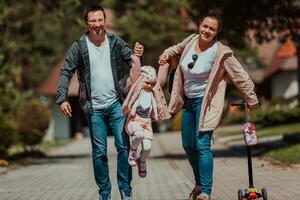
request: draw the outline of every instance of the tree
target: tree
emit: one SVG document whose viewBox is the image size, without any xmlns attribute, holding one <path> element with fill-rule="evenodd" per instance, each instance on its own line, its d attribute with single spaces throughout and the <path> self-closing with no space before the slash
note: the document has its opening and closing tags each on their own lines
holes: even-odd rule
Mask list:
<svg viewBox="0 0 300 200">
<path fill-rule="evenodd" d="M 63 57 L 70 42 L 78 38 L 84 25 L 81 14 L 81 2 L 78 0 L 67 0 L 63 1 L 55 0 L 51 1 L 37 0 L 27 0 L 21 1 L 7 0 L 1 2 L 0 6 L 3 11 L 0 22 L 2 31 L 1 37 L 5 43 L 1 47 L 1 51 L 5 53 L 5 57 L 6 63 L 10 64 L 13 68 L 20 67 L 19 81 L 16 86 L 23 91 L 35 88 L 45 77 L 56 63 Z"/>
<path fill-rule="evenodd" d="M 172 45 L 179 41 L 188 35 L 189 21 L 184 8 L 187 6 L 186 2 L 179 0 L 152 0 L 154 1 L 136 0 L 124 1 L 120 4 L 118 0 L 108 0 L 103 2 L 114 11 L 115 17 L 115 24 L 114 29 L 117 33 L 119 35 L 132 46 L 133 46 L 136 41 L 142 42 L 145 47 L 145 53 L 143 57 L 143 63 L 149 65 L 157 65 L 158 56 L 161 54 L 165 47 Z"/>
<path fill-rule="evenodd" d="M 32 90 L 41 82 L 56 63 L 63 57 L 70 42 L 78 38 L 84 25 L 82 17 L 81 1 L 77 0 L 67 0 L 63 1 L 55 0 L 51 1 L 39 0 L 25 0 L 21 1 L 9 0 L 4 0 L 0 2 L 0 95 L 0 156 L 6 153 L 8 147 L 16 140 L 17 125 L 17 111 L 22 102 L 26 99 L 28 91 Z"/>
<path fill-rule="evenodd" d="M 208 1 L 202 0 L 189 0 L 189 12 L 195 22 L 196 22 L 203 16 L 210 12 L 214 12 L 220 15 L 222 19 L 223 29 L 221 36 L 228 41 L 229 44 L 235 47 L 241 47 L 245 46 L 247 39 L 252 37 L 249 33 L 253 34 L 254 38 L 258 43 L 267 42 L 275 38 L 283 41 L 290 37 L 294 40 L 297 45 L 298 65 L 298 81 L 299 85 L 298 96 L 298 100 L 300 101 L 300 45 L 300 41 L 299 37 L 300 33 L 300 6 L 299 1 L 293 0 L 225 0 L 227 1 L 213 0 Z"/>
<path fill-rule="evenodd" d="M 157 57 L 165 47 L 172 45 L 179 41 L 192 30 L 188 21 L 193 22 L 193 33 L 197 28 L 200 18 L 211 12 L 215 12 L 221 16 L 223 27 L 220 35 L 220 39 L 231 46 L 241 49 L 247 48 L 248 42 L 250 38 L 254 38 L 258 43 L 267 42 L 275 38 L 277 38 L 282 41 L 291 36 L 297 43 L 298 53 L 298 58 L 300 53 L 299 27 L 299 1 L 293 0 L 211 0 L 189 0 L 185 1 L 159 0 L 150 1 L 140 0 L 129 0 L 125 1 L 121 4 L 116 0 L 106 0 L 105 3 L 112 8 L 116 15 L 116 23 L 115 30 L 132 45 L 136 41 L 140 41 L 144 43 L 145 47 L 145 56 L 144 60 L 150 64 L 155 63 Z M 299 81 L 300 83 L 300 67 L 298 67 Z M 188 11 L 188 15 L 182 14 L 184 10 Z M 300 98 L 300 86 L 299 88 L 299 100 Z"/>
</svg>

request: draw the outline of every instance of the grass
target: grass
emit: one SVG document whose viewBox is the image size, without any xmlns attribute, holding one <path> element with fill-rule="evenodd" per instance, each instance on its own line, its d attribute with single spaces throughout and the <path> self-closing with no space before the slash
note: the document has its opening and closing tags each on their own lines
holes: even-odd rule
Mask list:
<svg viewBox="0 0 300 200">
<path fill-rule="evenodd" d="M 62 140 L 58 140 L 51 142 L 43 142 L 35 146 L 38 147 L 33 149 L 42 149 L 46 151 L 50 150 L 51 148 L 55 148 L 63 146 L 68 144 L 74 140 L 71 139 L 66 139 Z M 25 154 L 25 151 L 23 146 L 19 144 L 12 146 L 8 151 L 8 157 L 16 157 L 14 156 Z"/>
<path fill-rule="evenodd" d="M 265 146 L 266 150 L 265 148 L 262 153 L 261 151 L 261 156 L 275 160 L 285 164 L 299 164 L 300 162 L 300 144 L 296 144 L 290 146 L 278 148 L 279 149 L 271 149 L 271 147 Z M 292 124 L 287 124 L 270 127 L 261 128 L 258 126 L 256 127 L 258 136 L 260 138 L 271 136 L 274 136 L 286 134 L 298 132 L 300 132 L 300 123 L 296 123 Z M 241 129 L 237 131 L 238 130 L 231 131 L 226 129 L 221 131 L 217 132 L 217 136 L 220 137 L 233 136 L 240 135 L 241 137 L 232 138 L 231 142 L 232 141 L 238 141 L 243 140 L 242 134 L 242 130 Z"/>
<path fill-rule="evenodd" d="M 300 144 L 298 144 L 288 147 L 286 147 L 274 150 L 272 150 L 264 154 L 265 157 L 268 157 L 274 160 L 280 161 L 280 162 L 288 164 L 299 164 L 300 162 Z"/>
<path fill-rule="evenodd" d="M 270 127 L 261 128 L 258 126 L 256 126 L 257 133 L 259 138 L 264 137 L 272 136 L 281 135 L 285 133 L 300 132 L 300 123 L 296 123 L 292 124 L 287 124 Z M 222 132 L 217 130 L 216 132 L 218 137 L 232 136 L 237 135 L 242 135 L 242 127 L 241 130 L 237 131 L 222 131 Z"/>
<path fill-rule="evenodd" d="M 52 142 L 44 142 L 41 144 L 40 145 L 40 146 L 46 148 L 44 149 L 48 149 L 60 147 L 70 143 L 70 142 L 74 140 L 70 139 L 72 140 L 68 139 L 63 139 L 65 140 L 59 140 Z"/>
</svg>

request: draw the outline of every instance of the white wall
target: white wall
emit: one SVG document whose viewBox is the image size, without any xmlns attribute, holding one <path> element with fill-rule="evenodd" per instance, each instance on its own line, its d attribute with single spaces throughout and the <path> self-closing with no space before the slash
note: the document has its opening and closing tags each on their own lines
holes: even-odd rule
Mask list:
<svg viewBox="0 0 300 200">
<path fill-rule="evenodd" d="M 69 139 L 71 134 L 70 123 L 70 118 L 65 117 L 59 110 L 57 105 L 53 105 L 48 109 L 50 109 L 52 117 L 49 127 L 45 136 L 43 140 L 46 141 L 53 141 L 56 139 Z"/>
<path fill-rule="evenodd" d="M 59 109 L 57 105 L 53 105 L 55 106 L 51 109 L 54 121 L 54 131 L 55 139 L 66 139 L 70 138 L 71 133 L 70 122 L 70 118 L 64 116 Z"/>
<path fill-rule="evenodd" d="M 281 72 L 277 74 L 272 78 L 271 83 L 271 90 L 272 98 L 275 97 L 279 97 L 281 96 L 287 98 L 293 97 L 297 95 L 298 93 L 298 89 L 297 74 L 294 70 L 294 72 Z"/>
</svg>

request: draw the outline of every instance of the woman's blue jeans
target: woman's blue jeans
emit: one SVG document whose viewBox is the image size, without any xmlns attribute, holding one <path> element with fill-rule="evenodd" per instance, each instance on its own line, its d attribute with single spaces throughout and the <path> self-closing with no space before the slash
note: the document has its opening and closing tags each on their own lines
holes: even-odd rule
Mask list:
<svg viewBox="0 0 300 200">
<path fill-rule="evenodd" d="M 111 191 L 111 182 L 109 176 L 109 170 L 107 154 L 107 140 L 108 126 L 114 135 L 114 144 L 117 150 L 117 179 L 119 190 L 127 196 L 131 196 L 131 188 L 130 183 L 132 179 L 132 170 L 128 163 L 128 136 L 123 130 L 125 119 L 122 113 L 121 103 L 117 101 L 104 109 L 98 110 L 94 110 L 94 113 L 90 116 L 88 118 L 92 147 L 92 154 L 94 173 L 95 179 L 97 184 L 99 188 L 99 194 L 103 200 L 109 199 Z"/>
<path fill-rule="evenodd" d="M 201 192 L 206 194 L 210 196 L 211 194 L 213 178 L 213 158 L 211 148 L 211 140 L 213 131 L 209 131 L 199 132 L 199 121 L 201 110 L 202 101 L 202 97 L 196 98 L 191 98 L 185 97 L 183 111 L 181 126 L 182 132 L 182 144 L 187 156 L 188 160 L 192 167 L 195 179 L 196 185 L 200 185 L 201 189 Z"/>
</svg>

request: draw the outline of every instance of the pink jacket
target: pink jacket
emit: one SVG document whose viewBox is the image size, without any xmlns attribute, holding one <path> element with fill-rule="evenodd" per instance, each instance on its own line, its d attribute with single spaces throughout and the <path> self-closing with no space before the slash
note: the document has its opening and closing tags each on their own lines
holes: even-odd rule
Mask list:
<svg viewBox="0 0 300 200">
<path fill-rule="evenodd" d="M 162 90 L 160 84 L 156 83 L 153 88 L 152 91 L 154 99 L 152 100 L 153 110 L 151 117 L 154 120 L 164 120 L 170 118 L 171 116 L 169 112 L 165 98 Z M 130 90 L 127 95 L 122 107 L 123 111 L 123 113 L 128 114 L 128 113 L 133 114 L 135 113 L 135 102 L 138 98 L 140 92 L 143 88 L 143 82 L 141 77 L 139 77 L 139 74 L 135 73 L 131 73 L 129 78 L 132 82 L 132 80 L 136 80 L 132 86 L 131 85 Z"/>
<path fill-rule="evenodd" d="M 225 96 L 225 92 L 228 80 L 229 77 L 238 89 L 245 95 L 245 99 L 248 105 L 251 106 L 258 104 L 258 100 L 254 90 L 254 85 L 249 76 L 242 66 L 234 56 L 231 49 L 220 42 L 218 42 L 218 48 L 216 58 L 211 72 L 209 76 L 207 86 L 203 100 L 199 123 L 199 131 L 203 131 L 214 130 L 218 127 L 223 109 Z M 199 35 L 192 34 L 181 42 L 165 50 L 170 56 L 181 55 L 179 63 L 175 73 L 169 108 L 170 112 L 174 113 L 180 110 L 183 105 L 184 90 L 183 89 L 183 73 L 181 69 L 181 63 L 184 57 L 194 42 L 198 39 Z M 168 72 L 168 67 L 160 67 L 158 74 L 158 82 L 162 85 L 165 83 Z"/>
</svg>

